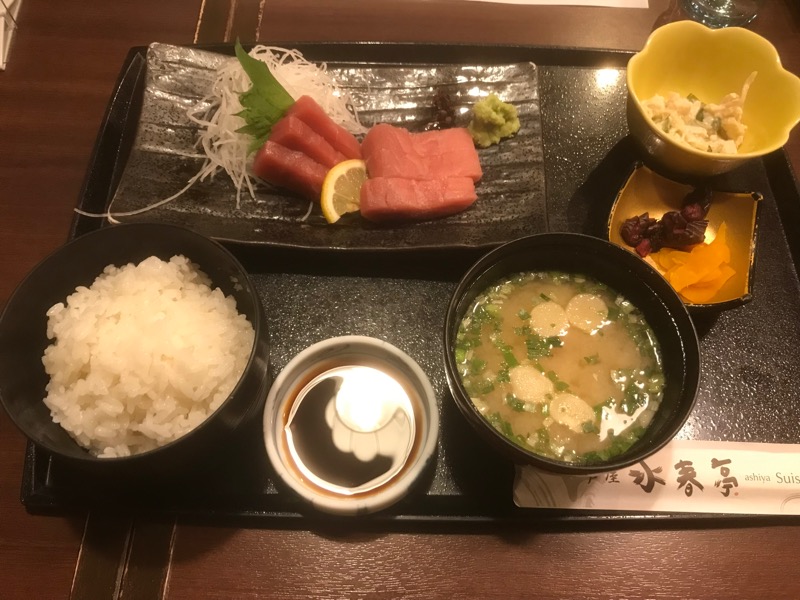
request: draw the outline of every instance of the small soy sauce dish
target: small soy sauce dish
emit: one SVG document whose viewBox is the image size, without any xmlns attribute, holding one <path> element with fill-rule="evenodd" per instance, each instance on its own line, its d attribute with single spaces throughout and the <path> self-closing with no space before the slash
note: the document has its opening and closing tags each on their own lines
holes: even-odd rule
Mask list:
<svg viewBox="0 0 800 600">
<path fill-rule="evenodd" d="M 408 493 L 435 454 L 439 427 L 439 412 L 434 392 L 428 377 L 410 356 L 385 341 L 365 336 L 344 336 L 320 341 L 297 354 L 278 375 L 267 396 L 263 421 L 266 452 L 273 469 L 283 482 L 317 511 L 341 515 L 363 515 L 376 512 L 393 505 Z"/>
</svg>

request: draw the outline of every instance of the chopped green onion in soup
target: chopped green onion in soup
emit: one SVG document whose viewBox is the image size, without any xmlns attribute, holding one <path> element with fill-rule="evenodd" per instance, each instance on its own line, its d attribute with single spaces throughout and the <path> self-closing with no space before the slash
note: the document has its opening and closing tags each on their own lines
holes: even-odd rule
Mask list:
<svg viewBox="0 0 800 600">
<path fill-rule="evenodd" d="M 606 460 L 625 452 L 649 426 L 661 401 L 665 381 L 656 337 L 637 307 L 604 284 L 582 275 L 558 272 L 518 273 L 494 284 L 474 300 L 460 326 L 454 354 L 462 381 L 476 408 L 500 434 L 527 450 L 551 458 L 583 464 Z"/>
</svg>

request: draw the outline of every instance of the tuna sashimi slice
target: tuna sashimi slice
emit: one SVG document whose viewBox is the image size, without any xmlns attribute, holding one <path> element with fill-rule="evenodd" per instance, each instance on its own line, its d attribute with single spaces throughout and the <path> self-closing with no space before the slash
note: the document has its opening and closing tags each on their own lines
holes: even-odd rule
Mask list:
<svg viewBox="0 0 800 600">
<path fill-rule="evenodd" d="M 360 209 L 362 216 L 373 221 L 406 220 L 421 220 L 441 217 L 461 212 L 473 204 L 477 198 L 473 180 L 468 177 L 453 177 L 430 180 L 379 177 L 367 179 L 361 188 Z"/>
<path fill-rule="evenodd" d="M 284 117 L 293 116 L 299 119 L 320 135 L 336 150 L 349 159 L 358 159 L 362 158 L 360 145 L 357 139 L 345 129 L 333 121 L 324 111 L 314 99 L 308 96 L 302 96 L 285 112 Z"/>
<path fill-rule="evenodd" d="M 268 140 L 256 154 L 253 165 L 253 172 L 262 179 L 274 185 L 288 189 L 314 201 L 318 201 L 321 193 L 323 182 L 328 170 L 325 166 L 315 161 L 301 152 L 289 149 Z"/>
<path fill-rule="evenodd" d="M 482 172 L 479 157 L 470 134 L 465 128 L 455 128 L 418 133 L 412 133 L 404 129 L 383 123 L 376 125 L 368 131 L 362 143 L 361 149 L 370 177 L 398 177 L 414 179 L 434 179 L 450 177 L 468 177 L 475 181 L 481 180 Z"/>
<path fill-rule="evenodd" d="M 290 115 L 282 118 L 273 126 L 268 139 L 273 142 L 291 150 L 301 152 L 322 165 L 330 168 L 348 159 L 345 155 L 335 149 L 327 140 L 298 118 Z"/>
<path fill-rule="evenodd" d="M 478 154 L 472 136 L 466 128 L 450 128 L 441 130 L 435 130 L 413 134 L 413 138 L 418 151 L 429 160 L 430 168 L 435 177 L 469 177 L 478 182 L 482 176 L 482 170 Z"/>
</svg>

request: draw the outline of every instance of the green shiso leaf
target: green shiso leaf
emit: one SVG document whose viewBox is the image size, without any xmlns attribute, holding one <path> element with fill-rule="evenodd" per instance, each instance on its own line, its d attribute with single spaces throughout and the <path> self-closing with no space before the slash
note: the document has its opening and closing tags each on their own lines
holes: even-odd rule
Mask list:
<svg viewBox="0 0 800 600">
<path fill-rule="evenodd" d="M 249 55 L 237 40 L 235 47 L 235 54 L 252 84 L 249 90 L 241 93 L 239 97 L 243 110 L 236 114 L 247 123 L 238 132 L 254 137 L 248 149 L 250 153 L 254 152 L 264 145 L 270 134 L 272 127 L 284 114 L 289 107 L 293 104 L 294 100 L 275 78 L 265 63 Z"/>
</svg>

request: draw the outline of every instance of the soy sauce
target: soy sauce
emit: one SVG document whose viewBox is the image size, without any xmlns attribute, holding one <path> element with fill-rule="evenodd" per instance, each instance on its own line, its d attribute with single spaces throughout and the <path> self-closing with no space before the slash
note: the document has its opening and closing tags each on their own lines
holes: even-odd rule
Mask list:
<svg viewBox="0 0 800 600">
<path fill-rule="evenodd" d="M 380 362 L 370 363 L 355 362 L 324 366 L 304 385 L 287 405 L 283 430 L 284 444 L 291 467 L 295 468 L 306 481 L 325 492 L 342 495 L 355 495 L 369 493 L 387 484 L 401 473 L 418 447 L 418 429 L 421 425 L 421 400 L 415 389 L 400 372 Z"/>
</svg>

